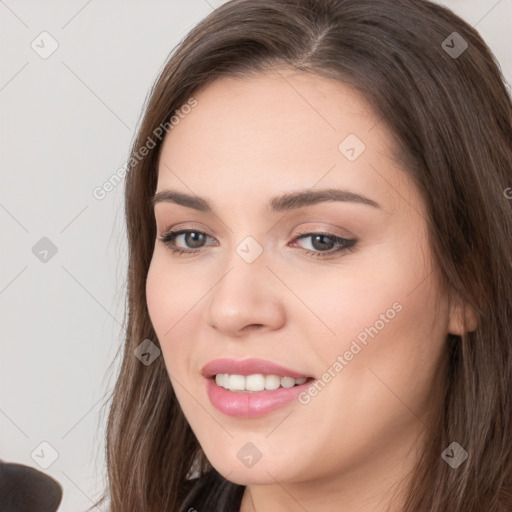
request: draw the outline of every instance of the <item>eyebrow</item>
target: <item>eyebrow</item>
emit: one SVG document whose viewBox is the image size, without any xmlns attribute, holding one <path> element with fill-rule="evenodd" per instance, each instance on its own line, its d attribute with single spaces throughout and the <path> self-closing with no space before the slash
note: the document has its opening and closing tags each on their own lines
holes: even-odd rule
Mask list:
<svg viewBox="0 0 512 512">
<path fill-rule="evenodd" d="M 382 209 L 381 205 L 375 201 L 362 195 L 345 190 L 328 188 L 319 190 L 301 190 L 274 197 L 267 203 L 267 210 L 271 212 L 280 212 L 293 210 L 313 205 L 324 202 L 332 202 L 334 201 L 356 203 Z M 169 202 L 200 211 L 208 213 L 213 213 L 213 208 L 210 202 L 204 198 L 169 189 L 165 189 L 155 194 L 151 200 L 151 204 L 153 208 L 159 203 L 165 202 Z"/>
</svg>

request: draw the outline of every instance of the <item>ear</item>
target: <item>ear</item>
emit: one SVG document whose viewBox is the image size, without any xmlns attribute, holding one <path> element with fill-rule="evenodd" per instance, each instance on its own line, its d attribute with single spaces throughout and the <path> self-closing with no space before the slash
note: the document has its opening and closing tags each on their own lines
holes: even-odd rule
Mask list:
<svg viewBox="0 0 512 512">
<path fill-rule="evenodd" d="M 458 295 L 455 297 L 451 295 L 450 302 L 449 325 L 448 330 L 450 334 L 461 336 L 467 332 L 471 332 L 477 329 L 479 321 L 478 315 L 474 308 L 467 303 L 464 303 Z"/>
</svg>

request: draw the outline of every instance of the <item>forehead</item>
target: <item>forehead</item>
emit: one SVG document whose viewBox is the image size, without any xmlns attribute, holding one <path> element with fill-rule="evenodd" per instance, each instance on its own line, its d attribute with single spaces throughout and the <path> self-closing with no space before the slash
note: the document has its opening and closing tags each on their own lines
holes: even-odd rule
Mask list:
<svg viewBox="0 0 512 512">
<path fill-rule="evenodd" d="M 170 130 L 164 141 L 159 164 L 158 190 L 168 186 L 201 195 L 212 196 L 238 192 L 256 197 L 260 193 L 266 196 L 293 188 L 311 188 L 318 184 L 324 186 L 342 186 L 349 189 L 361 188 L 385 192 L 386 184 L 382 177 L 383 172 L 391 182 L 398 178 L 397 162 L 392 159 L 393 140 L 392 136 L 361 95 L 341 82 L 313 75 L 281 69 L 240 78 L 222 77 L 193 94 L 198 104 Z"/>
<path fill-rule="evenodd" d="M 314 149 L 336 149 L 342 138 L 349 133 L 354 133 L 362 139 L 369 139 L 367 132 L 377 124 L 378 120 L 363 97 L 354 90 L 337 81 L 309 74 L 280 69 L 243 77 L 222 77 L 193 94 L 199 104 L 172 129 L 166 139 L 171 144 L 192 143 L 196 148 L 210 151 L 225 150 L 227 146 L 236 144 L 269 156 L 277 153 L 280 147 L 282 153 L 291 149 L 295 154 L 306 153 Z M 383 134 L 377 133 L 367 142 L 374 144 Z M 198 141 L 192 132 L 201 133 L 200 147 Z"/>
</svg>

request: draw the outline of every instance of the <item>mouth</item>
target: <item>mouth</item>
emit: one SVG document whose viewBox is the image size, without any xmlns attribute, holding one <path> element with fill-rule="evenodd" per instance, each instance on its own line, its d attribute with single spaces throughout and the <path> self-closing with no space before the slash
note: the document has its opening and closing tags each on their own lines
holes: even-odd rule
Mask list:
<svg viewBox="0 0 512 512">
<path fill-rule="evenodd" d="M 205 379 L 206 385 L 206 393 L 213 407 L 225 415 L 239 419 L 251 419 L 260 417 L 287 406 L 298 405 L 299 395 L 305 392 L 315 378 L 309 377 L 296 379 L 286 376 L 282 377 L 274 374 L 252 374 L 245 376 L 238 374 L 218 374 Z M 271 389 L 265 388 L 267 380 Z M 229 387 L 223 387 L 225 383 Z"/>
<path fill-rule="evenodd" d="M 227 358 L 212 360 L 202 368 L 201 373 L 206 383 L 206 392 L 211 403 L 217 410 L 226 415 L 237 418 L 256 418 L 267 414 L 292 403 L 316 378 L 296 370 L 282 366 L 267 360 L 255 359 L 236 360 Z"/>
<path fill-rule="evenodd" d="M 218 386 L 232 392 L 245 393 L 253 393 L 293 388 L 298 386 L 307 385 L 314 380 L 314 377 L 305 377 L 295 378 L 287 375 L 267 374 L 258 373 L 247 375 L 222 373 L 218 373 L 209 378 Z"/>
</svg>

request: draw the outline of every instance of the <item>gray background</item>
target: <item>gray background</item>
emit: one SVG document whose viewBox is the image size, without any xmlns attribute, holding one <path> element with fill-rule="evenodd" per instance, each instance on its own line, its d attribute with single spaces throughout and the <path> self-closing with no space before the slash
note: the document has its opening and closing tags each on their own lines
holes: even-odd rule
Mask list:
<svg viewBox="0 0 512 512">
<path fill-rule="evenodd" d="M 123 182 L 99 201 L 91 194 L 94 188 L 101 185 L 124 164 L 145 96 L 171 50 L 196 23 L 224 1 L 220 0 L 156 1 L 86 0 L 46 1 L 0 0 L 0 145 L 1 151 L 0 226 L 2 237 L 0 277 L 0 458 L 36 467 L 49 466 L 43 470 L 61 482 L 65 494 L 59 512 L 84 511 L 102 488 L 104 475 L 103 436 L 107 409 L 102 409 L 105 394 L 111 389 L 118 371 L 117 362 L 108 369 L 121 342 L 125 294 L 126 247 L 122 200 Z M 494 51 L 508 81 L 512 82 L 511 32 L 512 0 L 447 0 L 442 2 L 477 28 Z M 39 34 L 46 30 L 58 44 L 56 52 L 44 59 L 31 47 L 33 40 L 40 53 L 51 49 L 52 40 Z M 49 239 L 58 252 L 53 253 L 44 237 Z"/>
</svg>

